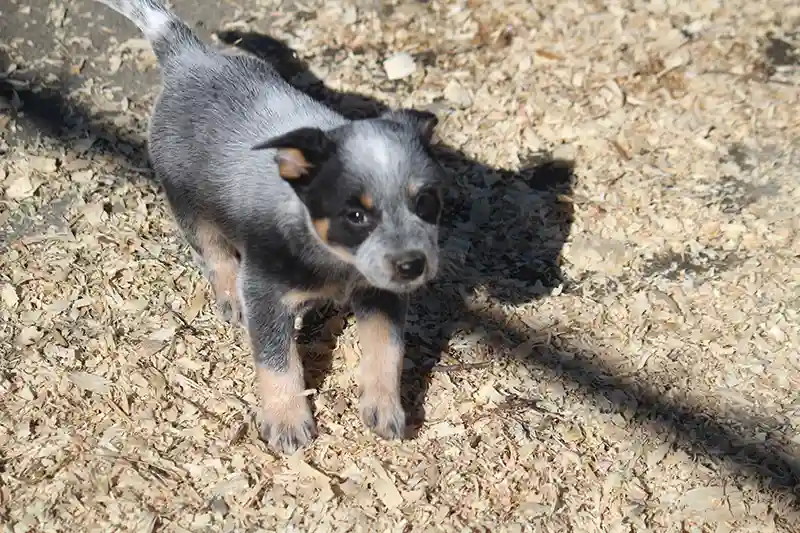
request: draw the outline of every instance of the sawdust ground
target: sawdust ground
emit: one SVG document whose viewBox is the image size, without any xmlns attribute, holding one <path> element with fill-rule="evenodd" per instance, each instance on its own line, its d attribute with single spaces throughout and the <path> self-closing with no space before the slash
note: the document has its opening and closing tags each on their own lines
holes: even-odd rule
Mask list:
<svg viewBox="0 0 800 533">
<path fill-rule="evenodd" d="M 799 218 L 800 102 L 797 50 L 800 8 L 790 1 L 529 2 L 402 2 L 176 2 L 176 10 L 208 39 L 215 30 L 247 47 L 280 53 L 275 44 L 241 32 L 258 32 L 287 42 L 310 68 L 294 81 L 360 114 L 381 104 L 433 109 L 440 117 L 440 156 L 455 178 L 442 240 L 449 269 L 415 304 L 410 320 L 406 399 L 418 434 L 404 443 L 384 443 L 367 432 L 356 418 L 352 373 L 359 350 L 346 316 L 326 313 L 311 321 L 305 349 L 321 437 L 295 458 L 274 457 L 256 437 L 254 376 L 241 332 L 214 315 L 208 285 L 191 264 L 147 168 L 141 141 L 159 77 L 152 56 L 132 25 L 96 3 L 13 1 L 0 8 L 0 85 L 0 353 L 0 522 L 7 531 L 367 531 L 788 532 L 800 529 L 797 500 L 800 444 Z M 388 80 L 382 62 L 399 51 L 411 54 L 417 68 L 400 81 Z M 348 96 L 324 94 L 315 79 Z"/>
</svg>

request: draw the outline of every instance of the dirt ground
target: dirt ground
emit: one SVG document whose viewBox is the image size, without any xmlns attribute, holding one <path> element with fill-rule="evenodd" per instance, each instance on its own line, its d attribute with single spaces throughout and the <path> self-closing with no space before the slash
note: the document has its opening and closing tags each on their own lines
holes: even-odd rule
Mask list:
<svg viewBox="0 0 800 533">
<path fill-rule="evenodd" d="M 800 532 L 800 59 L 800 4 L 786 0 L 712 0 L 488 2 L 483 0 L 383 2 L 174 1 L 175 10 L 206 39 L 227 42 L 276 62 L 291 82 L 356 118 L 387 106 L 412 106 L 438 113 L 438 153 L 453 178 L 441 239 L 448 266 L 436 284 L 416 296 L 410 319 L 404 393 L 414 434 L 403 442 L 382 442 L 358 421 L 353 375 L 360 348 L 347 310 L 323 310 L 308 318 L 303 343 L 320 437 L 294 457 L 275 457 L 257 437 L 258 400 L 245 336 L 215 314 L 208 285 L 190 261 L 148 168 L 142 140 L 160 76 L 151 53 L 133 25 L 91 0 L 9 0 L 0 7 L 0 252 L 0 522 L 4 532 L 515 531 L 596 533 Z M 415 67 L 391 80 L 383 61 L 399 53 L 409 53 Z"/>
</svg>

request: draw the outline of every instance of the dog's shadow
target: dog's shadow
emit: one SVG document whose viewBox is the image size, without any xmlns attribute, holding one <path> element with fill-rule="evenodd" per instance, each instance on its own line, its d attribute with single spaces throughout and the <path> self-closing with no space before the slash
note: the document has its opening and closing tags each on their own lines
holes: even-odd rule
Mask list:
<svg viewBox="0 0 800 533">
<path fill-rule="evenodd" d="M 473 323 L 476 315 L 468 311 L 466 301 L 477 293 L 489 303 L 517 306 L 543 296 L 564 282 L 559 265 L 561 251 L 570 229 L 573 213 L 569 198 L 573 183 L 573 162 L 551 159 L 545 154 L 532 154 L 524 168 L 518 171 L 491 168 L 439 142 L 434 147 L 435 154 L 453 179 L 446 193 L 441 232 L 443 263 L 442 274 L 427 289 L 414 295 L 409 313 L 407 369 L 404 375 L 404 402 L 408 412 L 411 432 L 415 433 L 425 418 L 424 403 L 432 372 L 437 369 L 464 368 L 480 361 L 463 360 L 470 356 L 449 353 L 448 343 L 459 330 L 474 330 L 482 325 Z M 330 90 L 287 45 L 269 36 L 251 32 L 221 31 L 216 34 L 221 41 L 269 62 L 292 85 L 351 119 L 374 117 L 387 109 L 384 104 L 362 95 Z M 306 317 L 304 324 L 311 329 L 326 330 L 323 324 L 339 311 L 329 306 Z M 318 387 L 330 366 L 317 356 L 309 377 L 311 387 Z M 453 359 L 454 364 L 440 365 L 443 356 Z"/>
</svg>

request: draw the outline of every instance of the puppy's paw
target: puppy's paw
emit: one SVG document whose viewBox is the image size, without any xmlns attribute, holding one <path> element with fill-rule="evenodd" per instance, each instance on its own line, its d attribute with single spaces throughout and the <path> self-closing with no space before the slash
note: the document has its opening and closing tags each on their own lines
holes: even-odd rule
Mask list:
<svg viewBox="0 0 800 533">
<path fill-rule="evenodd" d="M 221 296 L 216 299 L 215 307 L 217 312 L 224 320 L 232 325 L 235 325 L 241 323 L 241 310 L 237 300 L 228 298 Z"/>
<path fill-rule="evenodd" d="M 287 405 L 265 407 L 260 431 L 261 437 L 272 449 L 279 453 L 289 455 L 310 443 L 316 434 L 316 430 L 314 420 L 307 402 L 304 397 L 292 401 Z"/>
<path fill-rule="evenodd" d="M 362 421 L 373 431 L 382 438 L 389 440 L 401 439 L 405 436 L 406 428 L 406 415 L 399 397 L 388 395 L 366 394 L 361 397 L 359 409 Z"/>
</svg>

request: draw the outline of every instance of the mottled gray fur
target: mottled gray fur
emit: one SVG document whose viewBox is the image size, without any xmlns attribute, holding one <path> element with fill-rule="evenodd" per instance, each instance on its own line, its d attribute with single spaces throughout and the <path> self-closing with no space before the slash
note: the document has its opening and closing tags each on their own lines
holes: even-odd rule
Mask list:
<svg viewBox="0 0 800 533">
<path fill-rule="evenodd" d="M 255 57 L 225 54 L 205 44 L 158 0 L 97 0 L 132 20 L 150 41 L 162 70 L 162 89 L 151 115 L 148 146 L 150 158 L 179 226 L 214 283 L 218 299 L 233 317 L 241 316 L 251 339 L 256 364 L 277 384 L 292 365 L 293 320 L 308 301 L 337 295 L 352 302 L 361 316 L 384 318 L 389 331 L 370 331 L 390 344 L 402 343 L 407 295 L 434 277 L 438 269 L 438 206 L 434 220 L 419 217 L 413 194 L 423 187 L 438 191 L 443 174 L 427 149 L 436 120 L 432 114 L 410 110 L 393 111 L 375 119 L 350 121 L 286 83 L 271 65 Z M 292 407 L 273 397 L 266 408 L 263 437 L 278 450 L 290 453 L 310 440 L 314 430 L 308 407 Z M 400 437 L 399 390 L 375 378 L 377 385 L 363 384 L 365 397 L 393 396 L 388 400 L 370 400 L 374 405 L 361 405 L 366 423 L 386 437 Z M 363 240 L 338 247 L 332 238 L 355 239 L 344 226 L 360 217 L 341 218 L 329 199 L 346 190 L 358 191 L 375 211 L 374 224 Z M 294 144 L 254 150 L 256 146 L 305 129 L 320 134 L 302 137 L 298 145 L 300 165 L 278 172 L 282 154 L 291 164 Z M 411 274 L 397 275 L 408 253 L 419 259 Z M 330 152 L 312 160 L 314 145 L 305 138 L 321 139 Z M 235 278 L 235 294 L 223 295 L 224 282 Z M 294 171 L 313 181 L 311 186 L 289 175 Z"/>
</svg>

